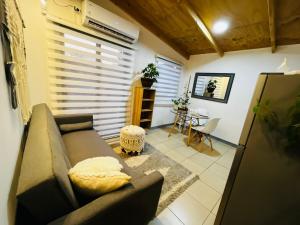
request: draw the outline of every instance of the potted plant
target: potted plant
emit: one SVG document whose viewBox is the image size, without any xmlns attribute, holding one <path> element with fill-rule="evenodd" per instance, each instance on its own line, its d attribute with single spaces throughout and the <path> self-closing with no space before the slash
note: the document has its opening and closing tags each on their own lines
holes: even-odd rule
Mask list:
<svg viewBox="0 0 300 225">
<path fill-rule="evenodd" d="M 185 92 L 183 96 L 176 99 L 172 99 L 172 101 L 174 104 L 174 106 L 173 106 L 175 110 L 179 110 L 186 111 L 188 110 L 188 105 L 190 104 L 189 101 L 190 99 L 188 94 L 192 92 L 188 91 L 186 92 Z"/>
<path fill-rule="evenodd" d="M 208 82 L 207 89 L 208 94 L 209 93 L 213 93 L 216 88 L 217 80 L 211 80 Z"/>
<path fill-rule="evenodd" d="M 187 111 L 188 109 L 187 107 L 189 103 L 188 104 L 188 99 L 185 99 L 181 97 L 177 98 L 179 99 L 172 99 L 172 101 L 174 104 L 173 108 L 176 110 L 178 110 Z"/>
<path fill-rule="evenodd" d="M 153 63 L 151 63 L 147 65 L 147 67 L 142 70 L 142 72 L 143 76 L 142 76 L 141 80 L 143 87 L 149 88 L 154 84 L 152 83 L 157 82 L 157 79 L 156 79 L 159 75 L 159 73 L 156 67 Z"/>
<path fill-rule="evenodd" d="M 176 99 L 172 99 L 173 105 L 174 103 L 173 108 L 176 110 L 188 111 L 188 105 L 190 104 L 189 101 L 190 99 L 189 94 L 192 92 L 188 90 L 190 89 L 189 88 L 191 77 L 190 75 L 189 80 L 187 85 L 185 85 L 184 90 L 184 94 L 180 97 Z"/>
<path fill-rule="evenodd" d="M 178 107 L 180 103 L 181 99 L 182 98 L 177 98 L 179 99 L 172 99 L 173 105 L 174 110 L 178 110 Z"/>
</svg>

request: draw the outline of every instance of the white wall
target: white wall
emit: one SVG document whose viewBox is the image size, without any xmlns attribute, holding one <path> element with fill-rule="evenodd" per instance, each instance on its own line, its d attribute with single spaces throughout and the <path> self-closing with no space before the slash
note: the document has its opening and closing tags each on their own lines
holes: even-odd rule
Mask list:
<svg viewBox="0 0 300 225">
<path fill-rule="evenodd" d="M 0 174 L 0 224 L 3 225 L 14 224 L 14 214 L 15 208 L 14 193 L 12 193 L 12 198 L 9 197 L 11 191 L 11 187 L 14 175 L 16 163 L 18 157 L 23 130 L 22 120 L 20 115 L 19 110 L 13 110 L 10 105 L 8 88 L 7 86 L 3 64 L 2 46 L 0 41 L 0 109 L 0 167 L 1 165 Z"/>
<path fill-rule="evenodd" d="M 25 1 L 20 1 L 20 7 L 26 24 L 25 35 L 26 51 L 27 53 L 28 73 L 31 101 L 32 105 L 42 102 L 49 102 L 47 82 L 47 68 L 45 54 L 46 50 L 45 37 L 45 18 L 41 12 L 40 1 L 36 0 L 27 0 Z M 148 63 L 155 62 L 155 55 L 159 54 L 174 60 L 184 63 L 186 60 L 179 54 L 153 34 L 138 23 L 119 8 L 108 0 L 92 0 L 95 2 L 110 11 L 128 20 L 137 25 L 140 29 L 140 35 L 138 43 L 134 45 L 137 49 L 136 53 L 135 72 L 141 71 Z M 81 25 L 81 14 L 74 12 L 73 7 L 61 7 L 52 0 L 48 0 L 46 11 L 52 16 L 57 17 L 70 23 Z M 155 108 L 152 126 L 156 126 L 172 122 L 174 119 L 169 108 Z M 60 5 L 75 5 L 79 8 L 81 8 L 81 0 L 62 0 Z M 165 115 L 166 120 L 161 120 L 161 115 Z"/>
<path fill-rule="evenodd" d="M 32 106 L 39 103 L 44 103 L 48 101 L 48 92 L 47 73 L 46 54 L 45 31 L 45 17 L 41 14 L 40 0 L 28 0 L 24 1 L 18 1 L 26 27 L 24 30 L 24 38 L 26 49 L 26 53 L 27 73 L 29 90 L 30 102 Z"/>
<path fill-rule="evenodd" d="M 228 103 L 227 104 L 193 98 L 191 98 L 191 108 L 197 108 L 202 107 L 208 109 L 211 117 L 218 117 L 222 119 L 213 135 L 220 138 L 235 144 L 239 144 L 238 143 L 245 119 L 258 76 L 262 72 L 276 72 L 276 68 L 280 65 L 284 58 L 287 57 L 288 65 L 291 70 L 300 69 L 300 45 L 291 45 L 289 46 L 283 46 L 278 48 L 275 54 L 271 54 L 269 48 L 251 50 L 247 50 L 227 53 L 221 58 L 216 54 L 195 55 L 191 57 L 186 66 L 187 70 L 185 80 L 187 80 L 190 74 L 192 76 L 190 90 L 192 89 L 193 80 L 195 72 L 216 72 L 235 73 L 235 76 Z"/>
</svg>

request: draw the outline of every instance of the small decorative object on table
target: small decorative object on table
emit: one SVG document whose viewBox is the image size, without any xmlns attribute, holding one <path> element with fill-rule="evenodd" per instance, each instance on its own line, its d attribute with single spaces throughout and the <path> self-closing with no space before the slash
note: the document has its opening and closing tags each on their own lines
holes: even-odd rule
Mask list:
<svg viewBox="0 0 300 225">
<path fill-rule="evenodd" d="M 130 126 L 123 127 L 120 132 L 120 145 L 122 150 L 128 154 L 136 154 L 134 153 L 140 154 L 144 147 L 145 134 L 145 130 L 142 128 L 138 126 L 132 125 L 128 125 Z"/>
<path fill-rule="evenodd" d="M 187 86 L 185 86 L 185 90 L 184 94 L 180 97 L 176 99 L 172 99 L 172 101 L 174 104 L 173 106 L 174 110 L 188 111 L 188 105 L 190 104 L 189 99 L 190 101 L 189 93 L 190 95 L 191 91 L 189 91 L 190 78 L 189 77 L 189 81 Z"/>
<path fill-rule="evenodd" d="M 143 87 L 150 88 L 154 84 L 152 83 L 157 82 L 157 79 L 155 78 L 159 77 L 159 73 L 155 65 L 156 64 L 151 63 L 147 65 L 147 67 L 142 70 L 143 77 L 142 75 L 141 80 Z"/>
<path fill-rule="evenodd" d="M 190 95 L 191 91 L 189 91 L 189 88 L 191 76 L 190 77 L 188 83 L 184 88 L 184 94 L 180 97 L 176 99 L 172 99 L 172 101 L 174 104 L 173 108 L 174 108 L 176 116 L 175 115 L 175 120 L 173 126 L 170 130 L 168 137 L 172 136 L 171 135 L 171 132 L 174 131 L 174 130 L 177 125 L 178 124 L 181 128 L 181 132 L 184 132 L 188 111 L 188 107 L 190 98 L 189 93 Z"/>
<path fill-rule="evenodd" d="M 189 103 L 189 98 L 180 97 L 177 99 L 172 99 L 173 104 L 174 103 L 173 107 L 175 111 L 176 110 L 187 111 L 188 109 L 188 107 L 187 107 Z"/>
</svg>

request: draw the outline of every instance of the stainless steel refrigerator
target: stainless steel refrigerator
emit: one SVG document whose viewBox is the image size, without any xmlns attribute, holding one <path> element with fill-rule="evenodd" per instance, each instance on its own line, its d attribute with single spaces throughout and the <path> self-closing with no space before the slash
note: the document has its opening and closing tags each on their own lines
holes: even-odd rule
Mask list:
<svg viewBox="0 0 300 225">
<path fill-rule="evenodd" d="M 294 75 L 260 74 L 240 140 L 240 145 L 237 151 L 224 192 L 216 219 L 214 225 L 300 225 L 300 75 Z"/>
</svg>

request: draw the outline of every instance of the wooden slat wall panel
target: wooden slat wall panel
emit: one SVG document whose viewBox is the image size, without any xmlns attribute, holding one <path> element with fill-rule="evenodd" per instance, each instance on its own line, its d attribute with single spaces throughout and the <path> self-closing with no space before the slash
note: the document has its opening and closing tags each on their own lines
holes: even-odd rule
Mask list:
<svg viewBox="0 0 300 225">
<path fill-rule="evenodd" d="M 163 107 L 170 107 L 172 106 L 172 102 L 171 100 L 176 98 L 178 94 L 178 90 L 180 77 L 182 72 L 182 66 L 176 63 L 157 56 L 156 59 L 156 64 L 160 75 L 158 79 L 158 83 L 155 84 L 156 91 L 155 106 Z"/>
<path fill-rule="evenodd" d="M 54 114 L 66 114 L 93 113 L 94 117 L 94 129 L 104 138 L 110 138 L 118 136 L 121 128 L 130 122 L 131 92 L 130 93 L 133 74 L 134 54 L 134 50 L 108 42 L 66 27 L 48 20 L 47 25 L 48 66 L 49 70 L 49 79 L 51 108 Z"/>
</svg>

